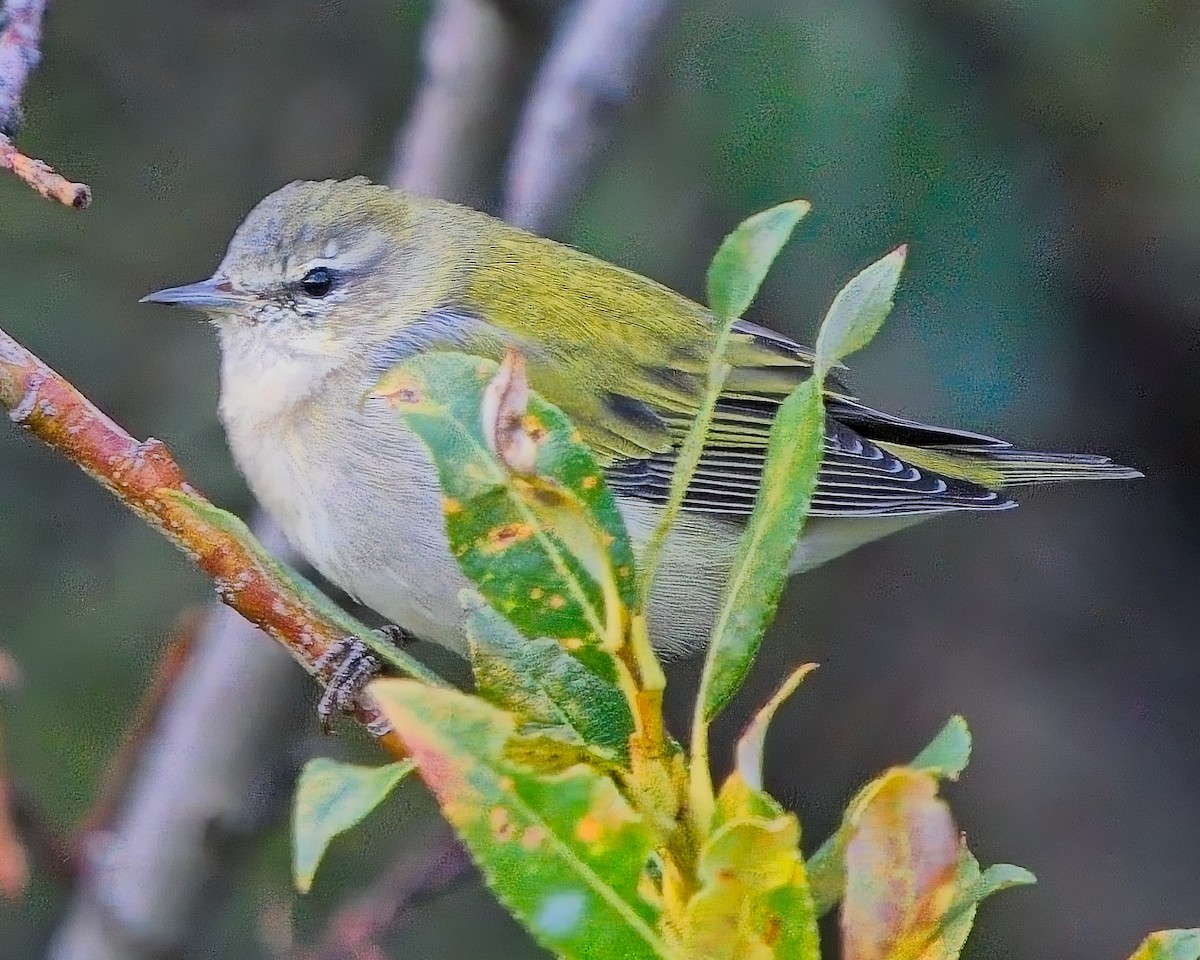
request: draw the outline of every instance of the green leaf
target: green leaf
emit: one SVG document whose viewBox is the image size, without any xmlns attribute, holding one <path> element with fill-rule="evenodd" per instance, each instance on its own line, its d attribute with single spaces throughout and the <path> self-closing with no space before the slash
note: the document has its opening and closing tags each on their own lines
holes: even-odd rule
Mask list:
<svg viewBox="0 0 1200 960">
<path fill-rule="evenodd" d="M 357 637 L 388 666 L 405 675 L 434 685 L 447 686 L 446 682 L 422 663 L 382 638 L 368 627 L 348 614 L 293 569 L 274 558 L 255 537 L 247 525 L 235 515 L 216 507 L 206 500 L 179 491 L 163 490 L 161 496 L 175 501 L 188 509 L 199 519 L 234 537 L 244 544 L 264 570 L 281 583 L 300 602 L 307 605 L 348 636 Z"/>
<path fill-rule="evenodd" d="M 709 266 L 707 277 L 707 295 L 710 308 L 720 321 L 738 318 L 748 309 L 772 264 L 800 221 L 811 209 L 811 205 L 802 199 L 781 204 L 753 215 L 742 222 L 722 242 Z"/>
<path fill-rule="evenodd" d="M 967 765 L 970 757 L 972 740 L 968 725 L 962 715 L 954 715 L 930 743 L 917 756 L 909 765 L 915 769 L 926 770 L 941 778 L 956 781 Z"/>
<path fill-rule="evenodd" d="M 825 433 L 821 383 L 814 377 L 802 383 L 781 405 L 771 430 L 761 490 L 739 546 L 708 648 L 697 703 L 697 718 L 692 725 L 694 733 L 710 723 L 737 690 L 747 674 L 774 613 L 788 575 L 788 565 L 808 513 L 821 462 Z"/>
<path fill-rule="evenodd" d="M 406 680 L 379 680 L 371 691 L 417 762 L 419 772 L 500 900 L 544 947 L 567 960 L 637 960 L 670 956 L 657 930 L 657 910 L 638 893 L 652 849 L 652 832 L 623 798 L 612 780 L 583 765 L 552 775 L 539 774 L 506 760 L 505 749 L 516 728 L 513 717 L 475 697 Z"/>
<path fill-rule="evenodd" d="M 473 604 L 466 623 L 472 666 L 481 697 L 513 714 L 526 726 L 568 729 L 578 742 L 601 752 L 607 759 L 626 759 L 634 722 L 627 702 L 619 688 L 591 672 L 552 639 L 543 637 L 530 640 L 520 634 L 510 622 L 488 606 Z"/>
<path fill-rule="evenodd" d="M 1037 882 L 1028 870 L 1006 864 L 993 865 L 981 874 L 978 862 L 964 844 L 960 844 L 958 863 L 954 881 L 954 896 L 952 905 L 946 912 L 940 927 L 925 945 L 918 960 L 958 960 L 973 926 L 979 904 L 987 897 L 1001 890 Z"/>
<path fill-rule="evenodd" d="M 325 757 L 316 757 L 306 763 L 300 773 L 293 806 L 293 873 L 295 886 L 302 892 L 308 892 L 321 859 L 333 838 L 361 822 L 416 766 L 410 760 L 377 767 L 366 767 L 347 764 Z"/>
<path fill-rule="evenodd" d="M 795 690 L 801 682 L 817 665 L 809 662 L 793 671 L 776 692 L 756 714 L 738 741 L 735 754 L 735 768 L 751 790 L 763 791 L 763 756 L 767 731 L 776 711 Z"/>
<path fill-rule="evenodd" d="M 815 369 L 821 377 L 847 356 L 865 346 L 878 332 L 893 307 L 893 297 L 905 262 L 907 247 L 901 246 L 853 277 L 836 296 L 821 326 L 815 349 Z"/>
<path fill-rule="evenodd" d="M 798 200 L 785 203 L 751 216 L 723 240 L 709 267 L 707 280 L 709 305 L 716 323 L 717 335 L 707 369 L 705 393 L 688 432 L 678 450 L 667 502 L 657 523 L 642 552 L 642 596 L 648 596 L 666 538 L 677 520 L 685 495 L 702 455 L 717 403 L 731 369 L 726 356 L 735 321 L 748 308 L 772 263 L 798 223 L 812 208 L 806 201 Z"/>
<path fill-rule="evenodd" d="M 1148 936 L 1129 960 L 1200 960 L 1200 929 L 1175 929 L 1155 932 Z"/>
<path fill-rule="evenodd" d="M 818 915 L 822 916 L 838 902 L 842 895 L 845 874 L 844 853 L 849 827 L 848 821 L 844 820 L 836 832 L 827 839 L 806 862 Z M 940 777 L 956 779 L 965 767 L 969 758 L 971 742 L 970 732 L 964 718 L 955 714 L 926 747 L 921 750 L 910 765 L 913 769 L 924 770 Z"/>
<path fill-rule="evenodd" d="M 985 870 L 974 892 L 975 901 L 980 901 L 1000 891 L 1016 887 L 1036 884 L 1037 880 L 1034 874 L 1025 868 L 1010 864 L 994 864 Z"/>
<path fill-rule="evenodd" d="M 385 400 L 425 443 L 439 471 L 447 535 L 461 569 L 491 604 L 528 637 L 549 636 L 576 653 L 596 671 L 612 670 L 608 658 L 590 655 L 623 626 L 623 609 L 636 605 L 637 589 L 633 554 L 621 515 L 590 451 L 560 410 L 531 393 L 522 426 L 535 445 L 536 473 L 520 474 L 509 471 L 489 446 L 484 423 L 484 394 L 500 367 L 494 362 L 458 353 L 425 353 L 395 366 L 377 385 L 371 396 Z"/>
<path fill-rule="evenodd" d="M 957 960 L 973 927 L 980 898 L 977 894 L 981 880 L 980 868 L 977 860 L 964 844 L 960 844 L 958 861 L 954 881 L 954 900 L 946 914 L 936 935 L 920 955 L 920 960 Z"/>
</svg>

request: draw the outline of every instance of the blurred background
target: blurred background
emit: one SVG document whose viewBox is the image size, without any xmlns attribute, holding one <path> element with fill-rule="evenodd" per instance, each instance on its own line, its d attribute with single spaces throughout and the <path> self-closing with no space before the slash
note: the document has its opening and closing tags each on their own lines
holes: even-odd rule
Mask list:
<svg viewBox="0 0 1200 960">
<path fill-rule="evenodd" d="M 1038 874 L 1040 886 L 1000 896 L 983 908 L 969 957 L 1125 957 L 1149 929 L 1200 923 L 1200 639 L 1198 635 L 1200 436 L 1200 7 L 1170 0 L 857 0 L 684 0 L 562 238 L 698 298 L 714 246 L 741 217 L 784 198 L 808 197 L 815 209 L 777 266 L 751 316 L 806 340 L 841 282 L 900 241 L 912 245 L 900 300 L 882 335 L 854 363 L 850 382 L 867 402 L 891 411 L 999 435 L 1032 447 L 1106 453 L 1146 471 L 1144 482 L 1048 489 L 1007 515 L 944 518 L 864 549 L 794 582 L 749 687 L 719 727 L 725 745 L 787 668 L 810 658 L 824 665 L 780 715 L 769 744 L 767 788 L 799 811 L 810 848 L 833 827 L 850 792 L 884 765 L 911 757 L 953 712 L 965 713 L 976 735 L 974 761 L 949 796 L 980 860 L 1018 862 Z M 210 0 L 189 4 L 58 2 L 47 21 L 43 64 L 28 86 L 22 147 L 92 186 L 97 200 L 83 215 L 44 201 L 10 177 L 0 177 L 0 325 L 64 374 L 134 435 L 164 438 L 194 480 L 215 502 L 247 516 L 253 504 L 232 465 L 215 414 L 217 345 L 204 324 L 135 302 L 150 289 L 209 276 L 242 215 L 263 195 L 291 179 L 385 174 L 418 74 L 425 3 Z M 67 837 L 92 806 L 181 613 L 206 602 L 210 586 L 174 549 L 86 477 L 14 429 L 0 429 L 0 645 L 23 671 L 21 687 L 2 693 L 5 766 L 49 846 Z M 404 786 L 394 810 L 339 842 L 309 897 L 290 890 L 285 779 L 264 774 L 264 792 L 228 852 L 228 874 L 187 955 L 268 958 L 288 935 L 307 942 L 437 814 L 416 782 Z M 535 950 L 474 878 L 426 904 L 385 945 L 392 956 L 529 958 Z M 0 954 L 7 960 L 41 957 L 69 901 L 69 884 L 35 858 L 34 881 L 21 899 L 0 903 Z M 300 683 L 286 765 L 313 749 L 371 760 L 370 745 L 318 739 L 309 687 Z M 672 668 L 674 728 L 682 731 L 699 664 Z"/>
</svg>

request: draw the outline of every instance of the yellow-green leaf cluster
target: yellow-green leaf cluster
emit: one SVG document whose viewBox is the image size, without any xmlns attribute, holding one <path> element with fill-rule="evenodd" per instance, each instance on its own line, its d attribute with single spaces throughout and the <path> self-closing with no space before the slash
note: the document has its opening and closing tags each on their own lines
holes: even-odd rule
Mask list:
<svg viewBox="0 0 1200 960">
<path fill-rule="evenodd" d="M 748 219 L 722 245 L 709 271 L 709 297 L 718 333 L 701 411 L 681 447 L 669 503 L 643 555 L 640 577 L 621 513 L 593 456 L 561 411 L 530 390 L 521 356 L 511 349 L 501 363 L 456 353 L 421 353 L 391 369 L 373 390 L 425 444 L 439 474 L 448 543 L 474 590 L 464 591 L 464 623 L 477 692 L 463 694 L 410 670 L 415 679 L 377 680 L 369 687 L 493 891 L 539 943 L 560 957 L 594 960 L 820 960 L 817 918 L 840 902 L 841 955 L 848 960 L 955 960 L 962 952 L 981 900 L 1002 889 L 1033 882 L 1031 873 L 1004 863 L 980 870 L 938 789 L 963 774 L 971 752 L 971 732 L 957 716 L 909 764 L 889 769 L 854 796 L 837 831 L 806 860 L 799 821 L 766 791 L 765 751 L 771 720 L 816 665 L 799 666 L 755 715 L 736 744 L 733 771 L 714 792 L 708 753 L 708 726 L 742 685 L 777 606 L 792 553 L 806 521 L 825 446 L 824 377 L 843 357 L 869 343 L 889 313 L 906 255 L 902 246 L 856 276 L 834 298 L 817 338 L 813 374 L 781 404 L 771 431 L 760 493 L 726 584 L 694 707 L 690 757 L 667 735 L 662 719 L 663 674 L 651 648 L 643 610 L 661 545 L 679 511 L 729 369 L 723 351 L 732 329 L 808 206 L 797 200 Z M 315 760 L 303 778 L 296 809 L 297 883 L 305 889 L 330 838 L 363 817 L 411 767 L 365 770 Z M 1149 938 L 1132 960 L 1200 960 L 1197 931 L 1166 931 Z"/>
</svg>

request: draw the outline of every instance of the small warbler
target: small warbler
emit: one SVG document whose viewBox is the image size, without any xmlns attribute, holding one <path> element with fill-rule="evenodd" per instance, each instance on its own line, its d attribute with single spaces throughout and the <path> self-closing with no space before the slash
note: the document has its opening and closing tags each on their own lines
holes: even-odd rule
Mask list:
<svg viewBox="0 0 1200 960">
<path fill-rule="evenodd" d="M 384 401 L 363 398 L 391 365 L 422 351 L 449 349 L 500 360 L 509 345 L 523 354 L 531 386 L 569 415 L 604 468 L 638 551 L 650 535 L 668 494 L 677 448 L 702 398 L 715 331 L 709 310 L 647 278 L 466 208 L 358 180 L 293 183 L 268 196 L 246 217 L 211 279 L 150 294 L 144 301 L 187 306 L 204 313 L 217 327 L 221 349 L 220 413 L 235 459 L 254 493 L 299 551 L 328 579 L 409 633 L 463 651 L 459 590 L 467 585 L 447 545 L 438 479 L 426 448 Z M 1000 510 L 1016 505 L 1002 490 L 1024 484 L 1079 479 L 1128 479 L 1141 474 L 1101 456 L 1024 452 L 989 436 L 931 425 L 875 411 L 834 385 L 827 392 L 825 456 L 808 523 L 789 571 L 800 572 L 928 517 L 959 510 Z M 706 449 L 665 552 L 647 611 L 654 643 L 665 654 L 695 650 L 706 641 L 743 525 L 756 499 L 771 422 L 780 402 L 811 370 L 811 353 L 784 335 L 740 320 L 727 355 L 732 367 Z"/>
</svg>

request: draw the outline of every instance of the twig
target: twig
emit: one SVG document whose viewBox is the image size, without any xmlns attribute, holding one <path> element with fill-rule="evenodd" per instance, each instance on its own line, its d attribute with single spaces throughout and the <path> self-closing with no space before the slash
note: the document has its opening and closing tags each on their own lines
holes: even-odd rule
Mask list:
<svg viewBox="0 0 1200 960">
<path fill-rule="evenodd" d="M 379 943 L 412 921 L 417 907 L 448 890 L 474 872 L 473 864 L 465 850 L 443 822 L 437 821 L 432 830 L 417 843 L 406 843 L 406 852 L 371 884 L 367 891 L 337 912 L 320 944 L 294 952 L 290 960 L 359 960 L 385 956 Z"/>
<path fill-rule="evenodd" d="M 589 172 L 609 142 L 618 110 L 631 98 L 654 47 L 677 4 L 672 0 L 580 0 L 571 10 L 535 80 L 515 138 L 505 184 L 505 219 L 525 229 L 548 235 L 558 234 Z"/>
<path fill-rule="evenodd" d="M 436 5 L 422 42 L 424 76 L 408 121 L 397 139 L 396 153 L 388 178 L 391 183 L 416 193 L 481 207 L 490 201 L 521 103 L 549 33 L 551 21 L 547 5 L 530 0 L 442 0 Z"/>
<path fill-rule="evenodd" d="M 28 880 L 28 859 L 14 820 L 14 800 L 4 764 L 2 748 L 0 751 L 0 895 L 9 899 L 15 899 L 23 893 Z"/>
<path fill-rule="evenodd" d="M 0 646 L 0 690 L 9 689 L 17 689 L 23 682 L 23 676 L 20 667 L 12 656 Z"/>
<path fill-rule="evenodd" d="M 313 674 L 315 661 L 346 632 L 307 601 L 293 591 L 253 542 L 226 529 L 190 504 L 211 507 L 185 477 L 165 446 L 158 440 L 136 441 L 55 372 L 0 329 L 0 406 L 7 407 L 11 419 L 76 463 L 183 550 L 214 580 L 220 600 L 278 640 Z M 380 734 L 380 743 L 397 757 L 404 757 L 404 747 L 394 732 Z M 360 705 L 355 716 L 369 728 L 379 727 L 377 711 Z"/>
<path fill-rule="evenodd" d="M 21 97 L 30 73 L 40 60 L 41 27 L 46 4 L 44 0 L 7 0 L 0 14 L 0 169 L 9 170 L 43 196 L 78 209 L 85 209 L 91 203 L 91 190 L 86 184 L 70 182 L 42 161 L 28 157 L 19 151 L 11 141 L 21 121 Z"/>
<path fill-rule="evenodd" d="M 47 875 L 64 884 L 69 884 L 78 878 L 78 864 L 72 844 L 57 831 L 44 811 L 26 789 L 17 781 L 9 779 L 8 784 L 10 813 L 15 827 L 33 861 L 43 876 Z"/>
<path fill-rule="evenodd" d="M 189 610 L 181 617 L 166 648 L 159 659 L 149 685 L 139 701 L 118 745 L 115 759 L 108 765 L 101 785 L 87 812 L 76 828 L 76 847 L 86 846 L 89 836 L 112 825 L 123 801 L 134 773 L 158 724 L 161 712 L 177 686 L 195 649 L 204 619 L 198 610 Z"/>
<path fill-rule="evenodd" d="M 64 177 L 43 161 L 28 157 L 19 151 L 7 136 L 0 134 L 0 169 L 10 171 L 45 198 L 54 200 L 77 209 L 84 209 L 90 205 L 92 197 L 90 188 L 87 184 L 73 182 Z"/>
</svg>

